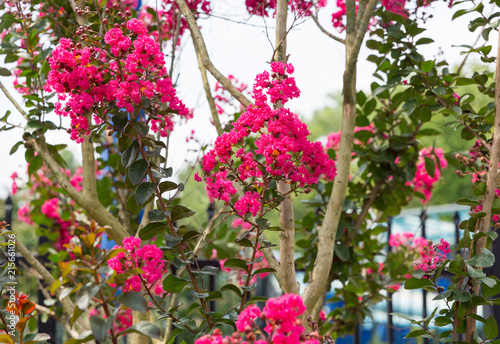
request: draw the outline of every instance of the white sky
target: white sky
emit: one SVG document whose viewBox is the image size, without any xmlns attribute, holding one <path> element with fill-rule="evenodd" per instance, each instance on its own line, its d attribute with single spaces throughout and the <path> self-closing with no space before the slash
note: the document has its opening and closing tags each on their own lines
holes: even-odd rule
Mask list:
<svg viewBox="0 0 500 344">
<path fill-rule="evenodd" d="M 290 56 L 289 62 L 294 64 L 297 84 L 302 92 L 300 98 L 289 103 L 291 110 L 309 119 L 316 110 L 332 104 L 326 95 L 341 91 L 344 60 L 344 46 L 322 34 L 311 19 L 292 30 L 288 38 L 287 52 Z M 200 22 L 210 56 L 214 65 L 225 75 L 232 74 L 242 81 L 252 86 L 255 75 L 267 69 L 273 50 L 265 32 L 263 19 L 259 17 L 252 17 L 247 23 L 255 26 L 240 24 L 213 17 Z M 180 170 L 187 155 L 186 137 L 193 128 L 197 137 L 205 143 L 210 143 L 216 137 L 215 128 L 209 123 L 210 113 L 206 104 L 196 57 L 189 34 L 187 32 L 174 73 L 179 72 L 178 94 L 187 105 L 195 108 L 194 117 L 188 124 L 174 130 L 171 139 L 171 148 L 169 154 L 170 166 L 174 167 L 174 171 Z M 440 47 L 444 53 L 444 57 L 451 66 L 458 65 L 464 57 L 459 54 L 461 49 L 452 47 L 464 44 L 472 45 L 479 33 L 470 33 L 467 27 L 468 22 L 476 17 L 466 15 L 452 22 L 451 18 L 456 9 L 449 10 L 445 2 L 436 2 L 429 11 L 434 12 L 434 17 L 425 26 L 429 29 L 421 37 L 432 37 L 436 42 L 422 47 L 427 59 L 436 58 Z M 22 145 L 14 155 L 8 156 L 11 147 L 22 138 L 22 129 L 16 129 L 0 133 L 0 161 L 6 163 L 0 169 L 0 198 L 5 198 L 10 191 L 11 181 L 8 177 L 16 170 L 21 176 L 26 170 L 26 164 L 24 160 L 24 149 Z M 248 18 L 241 0 L 236 6 L 234 0 L 215 0 L 214 14 L 240 21 Z M 369 90 L 369 86 L 373 80 L 374 64 L 365 60 L 371 51 L 363 47 L 359 58 L 357 79 L 358 89 Z M 69 143 L 77 160 L 81 159 L 78 146 L 71 141 L 68 134 L 62 131 L 48 135 L 47 141 L 51 143 Z M 9 109 L 13 113 L 9 120 L 17 124 L 22 123 L 22 119 L 7 98 L 0 91 L 0 117 Z M 335 33 L 331 25 L 331 14 L 335 8 L 334 1 L 330 0 L 330 5 L 320 11 L 320 20 L 324 27 Z M 21 98 L 12 86 L 12 80 L 3 76 L 1 80 L 20 103 Z M 274 25 L 272 17 L 267 23 L 270 40 L 274 43 Z M 492 31 L 490 39 L 496 41 L 496 32 Z M 57 123 L 58 119 L 54 113 L 52 120 Z M 216 84 L 214 79 L 209 75 L 212 85 Z M 496 52 L 496 43 L 491 53 Z"/>
</svg>

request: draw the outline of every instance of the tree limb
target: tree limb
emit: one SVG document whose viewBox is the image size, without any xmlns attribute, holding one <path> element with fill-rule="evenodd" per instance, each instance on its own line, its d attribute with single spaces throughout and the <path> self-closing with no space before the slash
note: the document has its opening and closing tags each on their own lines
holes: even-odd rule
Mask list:
<svg viewBox="0 0 500 344">
<path fill-rule="evenodd" d="M 303 295 L 304 303 L 309 314 L 315 308 L 319 298 L 324 292 L 333 260 L 336 235 L 348 186 L 354 134 L 356 111 L 356 64 L 362 41 L 367 30 L 369 21 L 375 9 L 377 0 L 369 0 L 358 29 L 356 31 L 356 13 L 354 0 L 347 0 L 346 5 L 347 24 L 346 29 L 346 64 L 343 81 L 343 107 L 340 145 L 337 161 L 337 173 L 328 205 L 322 224 L 318 229 L 318 251 L 309 283 Z"/>
<path fill-rule="evenodd" d="M 312 14 L 311 17 L 319 29 L 326 35 L 334 40 L 339 42 L 345 45 L 345 40 L 332 34 L 325 29 L 319 22 L 317 15 Z"/>
<path fill-rule="evenodd" d="M 495 190 L 497 185 L 498 169 L 500 157 L 500 44 L 497 51 L 496 67 L 495 86 L 495 111 L 494 126 L 493 141 L 491 145 L 490 157 L 488 174 L 484 199 L 482 206 L 482 210 L 487 215 L 480 220 L 479 231 L 485 233 L 490 232 L 490 225 L 492 214 L 492 207 L 496 194 Z M 472 343 L 474 333 L 476 329 L 476 320 L 468 315 L 466 324 L 465 341 Z M 487 243 L 486 237 L 482 237 L 477 240 L 475 247 L 475 255 L 481 254 Z M 473 288 L 474 294 L 479 295 L 481 284 L 475 281 Z M 473 307 L 468 314 L 477 314 L 477 307 Z M 499 44 L 500 42 L 500 33 L 499 35 Z"/>
<path fill-rule="evenodd" d="M 107 232 L 113 240 L 119 244 L 121 244 L 122 240 L 129 235 L 126 228 L 96 199 L 86 196 L 75 189 L 71 184 L 67 176 L 51 155 L 47 148 L 44 136 L 42 133 L 38 133 L 39 137 L 36 139 L 30 135 L 26 135 L 24 138 L 26 147 L 34 149 L 42 158 L 45 163 L 52 173 L 62 189 L 66 191 L 70 197 L 88 213 L 90 217 L 96 220 L 101 226 L 110 226 Z M 95 164 L 91 167 L 95 169 Z"/>
<path fill-rule="evenodd" d="M 370 208 L 371 208 L 377 197 L 381 189 L 384 184 L 384 181 L 378 181 L 375 185 L 371 191 L 370 196 L 364 203 L 361 211 L 356 220 L 354 224 L 354 231 L 357 232 L 360 228 L 366 217 Z"/>
<path fill-rule="evenodd" d="M 83 193 L 84 197 L 92 198 L 97 201 L 98 199 L 96 180 L 96 163 L 94 153 L 94 148 L 90 137 L 85 137 L 84 141 L 81 143 L 82 159 L 82 166 L 83 188 Z"/>
<path fill-rule="evenodd" d="M 218 71 L 212 63 L 209 57 L 204 40 L 195 18 L 188 6 L 185 0 L 175 0 L 182 13 L 187 20 L 194 44 L 198 47 L 197 53 L 203 64 L 203 65 L 228 92 L 238 101 L 246 108 L 253 103 L 245 97 L 227 78 Z"/>
<path fill-rule="evenodd" d="M 221 136 L 224 132 L 221 125 L 217 110 L 215 104 L 214 99 L 211 92 L 210 86 L 208 81 L 206 69 L 203 63 L 200 52 L 199 53 L 199 48 L 194 39 L 193 38 L 193 42 L 196 53 L 200 71 L 204 88 L 206 95 L 207 100 L 209 104 L 213 122 L 217 132 L 218 136 Z"/>
<path fill-rule="evenodd" d="M 40 274 L 47 285 L 52 285 L 55 281 L 54 277 L 50 273 L 32 254 L 20 241 L 16 241 L 16 247 L 17 251 L 21 254 L 30 265 L 34 269 Z M 72 314 L 75 307 L 72 301 L 67 297 L 62 300 L 60 300 L 65 314 Z M 78 318 L 74 324 L 77 332 L 80 333 L 87 331 L 90 329 L 81 318 Z M 60 289 L 56 289 L 55 294 L 59 297 L 60 293 L 61 293 Z"/>
<path fill-rule="evenodd" d="M 11 102 L 21 114 L 25 119 L 28 119 L 28 115 L 26 113 L 16 100 L 13 97 L 10 93 L 0 81 L 0 88 L 3 92 L 5 95 Z"/>
</svg>

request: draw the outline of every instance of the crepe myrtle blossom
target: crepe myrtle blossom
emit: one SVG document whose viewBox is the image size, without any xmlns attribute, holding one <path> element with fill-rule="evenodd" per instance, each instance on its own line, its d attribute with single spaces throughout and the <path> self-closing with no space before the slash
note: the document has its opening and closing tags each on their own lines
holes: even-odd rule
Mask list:
<svg viewBox="0 0 500 344">
<path fill-rule="evenodd" d="M 204 157 L 202 163 L 203 171 L 209 197 L 227 202 L 237 193 L 233 183 L 237 182 L 250 189 L 235 202 L 234 206 L 239 215 L 251 214 L 256 216 L 260 206 L 262 195 L 254 191 L 256 186 L 262 186 L 262 180 L 279 179 L 289 183 L 295 183 L 300 187 L 316 184 L 321 176 L 332 181 L 336 174 L 335 164 L 324 151 L 320 142 L 313 143 L 307 139 L 309 132 L 306 125 L 296 115 L 283 106 L 290 100 L 299 97 L 300 93 L 293 77 L 289 76 L 294 70 L 293 65 L 275 61 L 271 66 L 271 74 L 265 71 L 257 76 L 253 87 L 253 95 L 254 103 L 235 121 L 232 130 L 218 137 L 213 148 Z M 255 150 L 248 149 L 244 143 L 255 136 Z M 199 181 L 203 178 L 196 173 L 195 180 Z"/>
<path fill-rule="evenodd" d="M 320 344 L 318 332 L 308 333 L 299 318 L 306 310 L 301 296 L 294 294 L 286 294 L 280 297 L 268 299 L 265 306 L 262 310 L 258 307 L 254 305 L 249 306 L 240 313 L 236 322 L 236 331 L 230 336 L 222 337 L 222 333 L 219 329 L 215 329 L 212 334 L 205 335 L 196 340 L 194 344 L 219 344 L 223 343 L 240 344 L 248 343 L 263 344 L 268 343 L 268 338 L 272 338 L 272 343 L 287 344 L 297 344 L 301 343 L 312 344 Z M 256 325 L 257 318 L 265 322 L 265 327 L 262 329 Z"/>
<path fill-rule="evenodd" d="M 130 277 L 124 282 L 123 289 L 126 291 L 135 291 L 140 292 L 142 289 L 142 279 L 150 286 L 161 280 L 168 267 L 168 261 L 163 259 L 163 251 L 154 244 L 145 245 L 141 247 L 141 239 L 133 237 L 128 237 L 123 240 L 123 246 L 117 245 L 113 249 L 125 248 L 126 252 L 120 252 L 114 257 L 108 260 L 108 264 L 115 272 L 119 274 L 131 269 L 138 268 L 144 272 L 139 275 L 134 275 Z"/>
<path fill-rule="evenodd" d="M 104 123 L 111 123 L 113 115 L 106 110 L 114 106 L 124 109 L 131 114 L 142 109 L 154 114 L 147 118 L 153 132 L 160 132 L 161 136 L 168 136 L 173 128 L 173 113 L 186 120 L 192 117 L 192 111 L 187 108 L 177 96 L 171 80 L 166 71 L 164 57 L 157 42 L 147 35 L 147 31 L 143 23 L 137 19 L 127 20 L 125 28 L 119 27 L 108 30 L 104 36 L 104 44 L 99 47 L 85 47 L 67 38 L 62 38 L 48 60 L 51 69 L 44 89 L 49 92 L 55 91 L 59 100 L 55 105 L 56 114 L 71 118 L 71 126 L 68 131 L 75 142 L 83 142 L 85 136 L 90 135 L 92 119 L 96 125 Z"/>
</svg>

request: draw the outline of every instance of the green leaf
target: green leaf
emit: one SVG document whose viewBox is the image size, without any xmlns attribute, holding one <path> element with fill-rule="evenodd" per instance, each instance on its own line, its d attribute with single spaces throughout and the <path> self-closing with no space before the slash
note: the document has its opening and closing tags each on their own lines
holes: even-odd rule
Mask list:
<svg viewBox="0 0 500 344">
<path fill-rule="evenodd" d="M 88 307 L 90 302 L 94 296 L 98 293 L 100 289 L 100 285 L 86 285 L 81 288 L 78 293 L 76 299 L 76 304 L 80 310 L 86 310 Z"/>
<path fill-rule="evenodd" d="M 472 259 L 468 260 L 468 262 L 471 266 L 478 267 L 488 267 L 493 265 L 495 261 L 495 257 L 492 252 L 485 248 L 482 248 L 482 253 L 473 257 Z"/>
<path fill-rule="evenodd" d="M 173 344 L 175 340 L 175 339 L 180 333 L 184 332 L 184 330 L 179 328 L 176 328 L 172 330 L 171 334 L 166 342 L 166 344 Z M 190 314 L 189 311 L 188 314 Z M 195 305 L 194 303 L 193 305 Z M 191 309 L 191 306 L 190 307 Z"/>
<path fill-rule="evenodd" d="M 486 339 L 494 339 L 498 336 L 499 332 L 497 323 L 495 319 L 491 314 L 487 319 L 483 329 L 486 337 Z"/>
<path fill-rule="evenodd" d="M 128 175 L 133 185 L 136 185 L 142 181 L 143 181 L 146 176 L 148 169 L 149 165 L 147 161 L 143 159 L 140 159 L 136 161 L 130 166 Z"/>
<path fill-rule="evenodd" d="M 482 293 L 484 297 L 493 297 L 499 294 L 500 292 L 500 282 L 499 284 L 498 279 L 496 276 L 492 276 L 492 279 L 494 279 L 496 283 L 491 287 L 487 286 L 488 285 L 483 285 L 481 289 L 482 289 Z"/>
<path fill-rule="evenodd" d="M 112 328 L 114 317 L 111 317 L 107 319 L 97 316 L 92 316 L 89 320 L 90 325 L 92 333 L 97 342 L 104 342 L 106 339 L 109 330 Z"/>
<path fill-rule="evenodd" d="M 145 227 L 141 228 L 139 232 L 139 236 L 141 240 L 148 240 L 164 232 L 168 229 L 168 225 L 164 223 L 160 222 L 154 222 L 147 224 Z"/>
<path fill-rule="evenodd" d="M 33 344 L 42 343 L 40 342 L 46 343 L 46 341 L 51 339 L 50 335 L 49 335 L 45 333 L 37 333 L 39 334 L 30 333 L 24 337 L 24 339 L 23 343 L 26 344 Z"/>
<path fill-rule="evenodd" d="M 252 297 L 246 302 L 246 305 L 251 304 L 257 303 L 260 302 L 266 302 L 268 298 L 264 297 L 256 296 Z"/>
<path fill-rule="evenodd" d="M 75 306 L 73 313 L 70 320 L 70 328 L 72 328 L 75 322 L 75 321 L 85 312 L 77 307 L 79 306 Z"/>
<path fill-rule="evenodd" d="M 157 184 L 149 182 L 142 182 L 136 189 L 135 198 L 138 205 L 140 206 L 146 203 L 147 200 L 152 196 L 156 189 Z"/>
<path fill-rule="evenodd" d="M 41 156 L 40 155 L 36 155 L 31 161 L 28 167 L 28 173 L 30 176 L 39 170 L 43 165 L 43 160 Z"/>
<path fill-rule="evenodd" d="M 432 287 L 433 285 L 431 281 L 427 279 L 423 278 L 419 279 L 412 277 L 407 280 L 406 281 L 404 285 L 405 289 L 409 290 L 416 289 L 420 289 L 426 287 Z"/>
<path fill-rule="evenodd" d="M 163 288 L 166 292 L 175 293 L 179 293 L 186 285 L 190 283 L 190 282 L 175 276 L 175 275 L 170 274 L 164 279 L 163 284 Z"/>
<path fill-rule="evenodd" d="M 334 250 L 336 255 L 341 261 L 345 262 L 349 260 L 350 258 L 350 253 L 348 247 L 344 245 L 340 244 L 335 244 L 335 250 Z"/>
<path fill-rule="evenodd" d="M 208 297 L 205 298 L 206 302 L 207 301 L 223 300 L 223 297 L 221 292 L 219 291 L 210 291 Z"/>
<path fill-rule="evenodd" d="M 134 140 L 132 144 L 125 150 L 121 156 L 121 162 L 124 167 L 127 168 L 135 161 L 139 153 L 139 146 L 138 142 Z"/>
<path fill-rule="evenodd" d="M 164 181 L 159 184 L 159 189 L 161 194 L 162 194 L 167 191 L 174 190 L 179 186 L 175 183 L 170 181 Z"/>
<path fill-rule="evenodd" d="M 177 205 L 172 208 L 171 213 L 171 218 L 173 222 L 174 222 L 181 219 L 187 218 L 192 216 L 196 213 L 195 212 L 181 205 Z"/>
<path fill-rule="evenodd" d="M 181 243 L 182 241 L 182 237 L 178 236 L 174 236 L 169 234 L 165 234 L 165 242 L 168 247 L 174 247 Z"/>
<path fill-rule="evenodd" d="M 21 144 L 23 144 L 23 141 L 18 141 L 11 149 L 9 153 L 9 155 L 11 155 L 15 153 L 18 149 Z"/>
<path fill-rule="evenodd" d="M 160 340 L 161 338 L 161 331 L 159 327 L 155 324 L 148 321 L 142 321 L 137 324 L 132 326 L 125 330 L 119 333 L 117 336 L 119 336 L 130 333 L 134 332 L 142 334 L 148 337 Z"/>
<path fill-rule="evenodd" d="M 435 163 L 433 159 L 428 157 L 424 157 L 425 165 L 426 172 L 432 177 L 434 177 L 435 171 Z"/>
<path fill-rule="evenodd" d="M 259 269 L 252 273 L 252 275 L 255 275 L 263 273 L 274 273 L 276 270 L 272 268 L 262 268 L 260 269 Z"/>
<path fill-rule="evenodd" d="M 147 135 L 149 131 L 149 127 L 146 123 L 134 121 L 132 124 L 136 129 L 141 136 L 143 137 L 147 136 Z"/>
<path fill-rule="evenodd" d="M 241 293 L 240 288 L 233 284 L 227 284 L 220 288 L 220 290 L 221 292 L 230 291 L 237 295 L 237 296 L 241 297 Z"/>
<path fill-rule="evenodd" d="M 423 62 L 421 66 L 421 70 L 425 73 L 427 73 L 431 71 L 434 67 L 435 63 L 435 61 L 430 60 L 432 61 L 427 61 Z"/>
<path fill-rule="evenodd" d="M 480 203 L 479 202 L 475 200 L 471 200 L 466 198 L 464 198 L 457 200 L 455 203 L 459 205 L 476 206 L 480 205 Z"/>
<path fill-rule="evenodd" d="M 9 70 L 5 68 L 0 68 L 0 76 L 10 76 L 11 74 L 10 70 Z"/>
<path fill-rule="evenodd" d="M 187 231 L 182 237 L 182 242 L 187 242 L 202 235 L 202 234 L 196 231 Z"/>
<path fill-rule="evenodd" d="M 146 313 L 148 310 L 148 303 L 142 294 L 138 292 L 132 291 L 131 292 L 127 292 L 120 294 L 117 298 L 117 300 L 126 306 L 134 311 L 138 311 L 142 313 Z"/>
<path fill-rule="evenodd" d="M 169 215 L 170 217 L 170 213 L 169 211 L 165 211 L 158 209 L 154 209 L 156 210 L 153 210 L 148 213 L 148 217 L 150 221 L 155 221 L 153 222 L 160 221 L 164 221 Z"/>
<path fill-rule="evenodd" d="M 261 229 L 266 229 L 270 227 L 270 221 L 268 219 L 262 218 L 261 219 L 260 217 L 256 219 L 257 226 L 258 224 Z"/>
<path fill-rule="evenodd" d="M 235 258 L 230 258 L 224 262 L 224 268 L 227 269 L 227 268 L 232 269 L 240 269 L 246 271 L 248 271 L 248 266 L 244 260 Z"/>
<path fill-rule="evenodd" d="M 420 336 L 428 333 L 428 331 L 424 329 L 417 329 L 412 331 L 405 336 L 405 338 L 411 338 L 418 337 Z"/>
<path fill-rule="evenodd" d="M 65 342 L 65 344 L 79 344 L 86 343 L 90 341 L 95 339 L 91 331 L 85 331 L 79 335 L 78 339 L 70 339 Z"/>
</svg>

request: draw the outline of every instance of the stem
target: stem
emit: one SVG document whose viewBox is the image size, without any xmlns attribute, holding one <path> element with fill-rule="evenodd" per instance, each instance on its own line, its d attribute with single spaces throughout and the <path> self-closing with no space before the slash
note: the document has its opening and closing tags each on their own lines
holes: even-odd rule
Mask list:
<svg viewBox="0 0 500 344">
<path fill-rule="evenodd" d="M 500 44 L 497 51 L 497 54 L 495 84 L 495 107 L 494 130 L 490 156 L 488 175 L 486 185 L 486 189 L 484 198 L 482 211 L 486 213 L 486 216 L 481 219 L 480 222 L 479 231 L 486 233 L 490 230 L 490 225 L 492 214 L 492 205 L 496 194 L 495 192 L 497 183 L 498 169 L 500 157 Z M 472 342 L 473 336 L 476 329 L 476 320 L 468 315 L 467 320 L 465 338 L 465 342 Z M 475 255 L 480 255 L 487 242 L 486 237 L 482 237 L 477 240 L 475 247 Z M 473 291 L 477 296 L 480 291 L 481 283 L 475 283 L 473 287 Z M 477 307 L 473 307 L 470 311 L 470 314 L 477 314 Z M 500 33 L 499 35 L 499 43 L 500 41 Z"/>
<path fill-rule="evenodd" d="M 370 0 L 365 10 L 359 27 L 356 32 L 356 13 L 354 0 L 348 0 L 346 4 L 347 15 L 346 38 L 346 64 L 343 82 L 343 107 L 340 145 L 337 163 L 337 172 L 328 206 L 322 224 L 318 229 L 318 251 L 309 283 L 303 295 L 304 303 L 309 314 L 314 308 L 320 296 L 324 292 L 333 259 L 336 235 L 346 195 L 349 178 L 353 144 L 356 110 L 356 63 L 361 45 L 376 5 L 378 0 Z"/>
<path fill-rule="evenodd" d="M 354 231 L 356 232 L 359 230 L 367 215 L 369 210 L 375 201 L 377 197 L 380 190 L 384 184 L 384 181 L 378 181 L 375 185 L 370 194 L 370 197 L 364 202 L 363 207 L 354 225 Z"/>
<path fill-rule="evenodd" d="M 194 44 L 198 47 L 197 54 L 199 54 L 204 67 L 214 76 L 216 80 L 220 82 L 223 87 L 238 101 L 246 108 L 253 103 L 245 97 L 227 78 L 218 71 L 212 63 L 209 57 L 203 37 L 194 17 L 185 0 L 175 0 L 181 11 L 187 20 Z"/>
<path fill-rule="evenodd" d="M 125 237 L 129 236 L 128 233 L 127 228 L 123 225 L 99 202 L 95 199 L 79 192 L 72 186 L 68 178 L 61 168 L 49 152 L 45 142 L 44 134 L 37 132 L 38 138 L 36 139 L 32 136 L 25 135 L 25 146 L 34 150 L 40 155 L 60 186 L 68 195 L 71 198 L 87 212 L 91 218 L 95 219 L 101 226 L 110 226 L 107 232 L 114 241 L 120 244 Z M 91 167 L 95 169 L 95 164 Z"/>
</svg>

